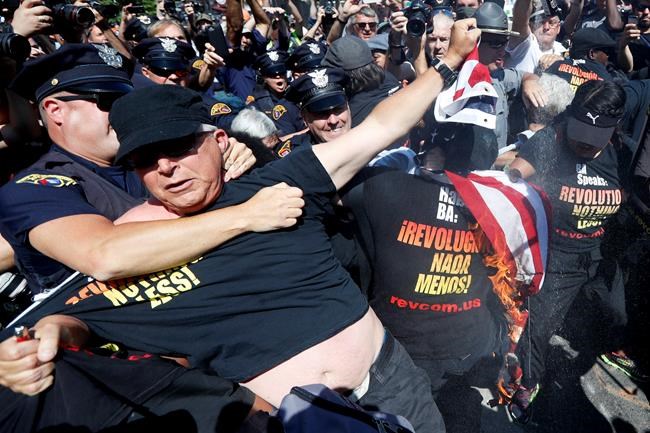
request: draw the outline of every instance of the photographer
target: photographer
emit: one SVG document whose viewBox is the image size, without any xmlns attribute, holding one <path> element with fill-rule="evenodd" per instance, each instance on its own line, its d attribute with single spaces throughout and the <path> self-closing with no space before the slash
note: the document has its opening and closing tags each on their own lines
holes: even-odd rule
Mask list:
<svg viewBox="0 0 650 433">
<path fill-rule="evenodd" d="M 376 12 L 367 4 L 360 3 L 360 0 L 346 0 L 339 8 L 337 16 L 328 34 L 327 41 L 330 45 L 337 39 L 341 37 L 346 26 L 349 33 L 366 41 L 377 35 L 378 18 Z"/>
</svg>

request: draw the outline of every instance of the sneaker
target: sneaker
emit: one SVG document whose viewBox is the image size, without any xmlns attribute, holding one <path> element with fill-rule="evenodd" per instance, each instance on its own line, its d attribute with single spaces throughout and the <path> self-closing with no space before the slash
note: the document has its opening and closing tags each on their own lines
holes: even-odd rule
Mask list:
<svg viewBox="0 0 650 433">
<path fill-rule="evenodd" d="M 539 384 L 536 384 L 533 388 L 529 389 L 520 385 L 513 395 L 510 403 L 507 407 L 509 413 L 514 422 L 521 424 L 527 424 L 532 415 L 532 404 L 538 393 L 540 388 Z"/>
<path fill-rule="evenodd" d="M 648 382 L 650 378 L 647 373 L 643 372 L 639 366 L 632 360 L 626 356 L 612 352 L 608 352 L 599 356 L 604 363 L 621 371 L 633 380 L 643 382 Z"/>
</svg>

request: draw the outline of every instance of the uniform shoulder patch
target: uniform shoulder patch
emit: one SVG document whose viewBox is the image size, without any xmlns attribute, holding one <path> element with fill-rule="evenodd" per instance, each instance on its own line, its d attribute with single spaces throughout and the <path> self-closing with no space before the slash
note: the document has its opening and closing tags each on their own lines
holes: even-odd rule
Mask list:
<svg viewBox="0 0 650 433">
<path fill-rule="evenodd" d="M 248 105 L 254 102 L 255 100 L 254 96 L 253 95 L 249 95 L 246 99 L 245 103 L 247 104 L 245 105 Z"/>
<path fill-rule="evenodd" d="M 200 59 L 196 59 L 192 64 L 192 68 L 195 69 L 200 70 L 203 66 L 205 64 L 204 60 Z"/>
<path fill-rule="evenodd" d="M 232 113 L 232 110 L 227 104 L 219 102 L 220 103 L 216 103 L 211 107 L 211 111 L 210 115 L 212 116 L 228 114 Z"/>
<path fill-rule="evenodd" d="M 78 184 L 75 180 L 69 177 L 60 175 L 38 174 L 30 174 L 20 179 L 15 182 L 16 184 L 25 183 L 44 186 L 55 187 L 57 188 L 70 186 Z"/>
<path fill-rule="evenodd" d="M 272 116 L 275 121 L 279 120 L 287 111 L 286 107 L 280 104 L 279 104 L 275 106 L 274 105 L 272 112 Z"/>
<path fill-rule="evenodd" d="M 292 149 L 292 145 L 290 140 L 287 140 L 287 141 L 283 143 L 281 147 L 278 149 L 277 154 L 280 158 L 283 158 L 290 153 Z"/>
</svg>

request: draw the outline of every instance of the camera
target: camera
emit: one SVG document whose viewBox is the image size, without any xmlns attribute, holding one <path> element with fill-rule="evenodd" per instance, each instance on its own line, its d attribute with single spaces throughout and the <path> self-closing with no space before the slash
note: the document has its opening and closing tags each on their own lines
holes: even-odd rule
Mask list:
<svg viewBox="0 0 650 433">
<path fill-rule="evenodd" d="M 328 1 L 325 3 L 324 10 L 325 15 L 329 15 L 330 16 L 334 15 L 335 11 L 335 7 L 333 2 L 332 1 Z"/>
<path fill-rule="evenodd" d="M 403 10 L 404 16 L 408 18 L 408 21 L 406 26 L 409 36 L 420 37 L 426 32 L 427 24 L 431 19 L 432 15 L 431 7 L 422 0 L 416 0 L 411 3 L 411 5 Z"/>
<path fill-rule="evenodd" d="M 135 6 L 131 6 L 127 9 L 129 13 L 137 15 L 143 15 L 147 12 L 145 12 L 145 7 L 142 5 L 133 5 Z"/>
<path fill-rule="evenodd" d="M 53 28 L 55 33 L 58 32 L 64 31 L 71 28 L 76 29 L 86 29 L 91 27 L 95 21 L 95 16 L 91 8 L 86 6 L 76 6 L 68 3 L 64 0 L 45 0 L 45 5 L 52 10 L 52 16 L 54 20 Z"/>
<path fill-rule="evenodd" d="M 9 57 L 17 61 L 22 61 L 29 57 L 31 49 L 30 45 L 27 39 L 21 35 L 13 33 L 0 33 L 0 57 Z"/>
<path fill-rule="evenodd" d="M 175 16 L 177 15 L 177 12 L 175 0 L 164 0 L 163 6 L 164 10 L 168 15 Z"/>
<path fill-rule="evenodd" d="M 89 6 L 96 10 L 101 16 L 108 20 L 116 18 L 120 14 L 120 9 L 118 5 L 111 3 L 103 3 L 96 0 L 92 0 L 88 2 Z"/>
</svg>

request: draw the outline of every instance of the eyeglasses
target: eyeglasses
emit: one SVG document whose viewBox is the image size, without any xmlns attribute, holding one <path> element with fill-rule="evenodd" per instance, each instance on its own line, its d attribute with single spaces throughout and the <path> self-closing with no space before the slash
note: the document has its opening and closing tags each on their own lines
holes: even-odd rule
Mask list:
<svg viewBox="0 0 650 433">
<path fill-rule="evenodd" d="M 377 27 L 377 22 L 367 22 L 365 23 L 356 23 L 354 24 L 358 31 L 359 31 L 363 30 L 367 28 L 371 31 L 376 31 Z"/>
<path fill-rule="evenodd" d="M 122 93 L 102 93 L 101 92 L 97 93 L 83 94 L 60 96 L 54 97 L 54 99 L 66 102 L 71 101 L 75 101 L 79 100 L 90 101 L 95 103 L 98 109 L 105 112 L 109 112 L 114 102 L 124 94 Z"/>
<path fill-rule="evenodd" d="M 152 66 L 146 66 L 147 69 L 154 74 L 166 78 L 173 74 L 180 78 L 187 76 L 189 73 L 189 69 L 179 70 L 169 70 L 156 67 Z"/>
<path fill-rule="evenodd" d="M 499 39 L 485 40 L 481 40 L 481 43 L 483 43 L 487 45 L 491 48 L 496 50 L 504 48 L 508 43 L 508 39 L 504 39 Z"/>
<path fill-rule="evenodd" d="M 179 158 L 187 155 L 199 147 L 202 142 L 204 137 L 209 133 L 204 133 L 194 134 L 183 139 L 177 139 L 170 141 L 149 146 L 138 152 L 131 155 L 127 163 L 130 168 L 139 169 L 150 167 L 155 165 L 160 158 Z"/>
</svg>

